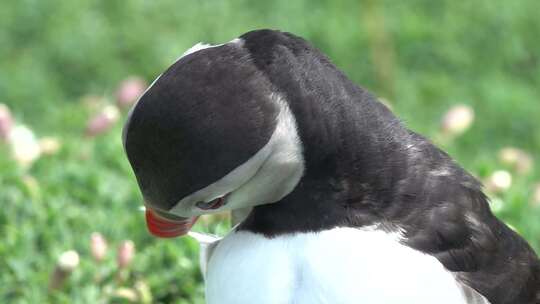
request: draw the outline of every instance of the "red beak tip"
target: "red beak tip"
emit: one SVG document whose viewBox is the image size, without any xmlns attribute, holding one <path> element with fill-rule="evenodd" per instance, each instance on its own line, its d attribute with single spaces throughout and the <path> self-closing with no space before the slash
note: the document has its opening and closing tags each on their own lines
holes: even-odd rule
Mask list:
<svg viewBox="0 0 540 304">
<path fill-rule="evenodd" d="M 162 238 L 172 238 L 182 236 L 187 234 L 197 219 L 198 218 L 189 218 L 184 221 L 172 221 L 156 215 L 151 209 L 147 209 L 145 214 L 148 231 L 154 236 Z"/>
</svg>

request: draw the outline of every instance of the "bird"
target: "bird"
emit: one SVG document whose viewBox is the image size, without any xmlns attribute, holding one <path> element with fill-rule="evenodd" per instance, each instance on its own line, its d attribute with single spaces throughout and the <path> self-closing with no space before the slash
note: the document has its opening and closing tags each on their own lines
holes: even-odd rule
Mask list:
<svg viewBox="0 0 540 304">
<path fill-rule="evenodd" d="M 199 216 L 228 211 L 238 214 L 239 222 L 223 239 L 208 241 L 205 246 L 211 248 L 205 268 L 205 298 L 209 304 L 276 303 L 451 304 L 540 304 L 540 263 L 537 255 L 527 242 L 492 213 L 481 183 L 429 140 L 411 130 L 372 94 L 352 81 L 324 54 L 303 38 L 284 31 L 261 29 L 248 32 L 229 42 L 217 45 L 197 44 L 184 53 L 151 84 L 130 111 L 122 132 L 123 146 L 144 200 L 148 230 L 155 236 L 168 238 L 187 235 Z"/>
</svg>

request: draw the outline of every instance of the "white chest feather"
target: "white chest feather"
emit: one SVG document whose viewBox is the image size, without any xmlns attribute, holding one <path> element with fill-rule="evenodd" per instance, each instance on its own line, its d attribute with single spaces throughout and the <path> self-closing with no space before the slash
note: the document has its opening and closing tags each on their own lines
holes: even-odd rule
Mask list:
<svg viewBox="0 0 540 304">
<path fill-rule="evenodd" d="M 454 278 L 436 259 L 400 244 L 396 235 L 374 230 L 363 230 L 351 228 L 336 228 L 331 230 L 315 233 L 296 234 L 269 238 L 248 232 L 232 232 L 217 245 L 209 262 L 207 275 L 206 290 L 207 304 L 236 304 L 251 303 L 266 304 L 317 304 L 321 303 L 344 304 L 394 304 L 462 304 L 466 303 Z"/>
</svg>

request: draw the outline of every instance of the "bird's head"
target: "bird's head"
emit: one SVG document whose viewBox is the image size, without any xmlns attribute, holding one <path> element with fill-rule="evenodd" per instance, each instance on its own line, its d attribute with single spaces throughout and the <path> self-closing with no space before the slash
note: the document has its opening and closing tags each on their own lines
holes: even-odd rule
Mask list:
<svg viewBox="0 0 540 304">
<path fill-rule="evenodd" d="M 277 202 L 293 190 L 301 178 L 305 167 L 295 119 L 283 97 L 256 66 L 245 47 L 243 39 L 236 39 L 231 42 L 216 46 L 198 45 L 189 50 L 152 83 L 130 112 L 123 131 L 123 144 L 144 199 L 148 228 L 155 236 L 172 237 L 186 234 L 199 215 L 231 210 L 240 209 Z"/>
</svg>

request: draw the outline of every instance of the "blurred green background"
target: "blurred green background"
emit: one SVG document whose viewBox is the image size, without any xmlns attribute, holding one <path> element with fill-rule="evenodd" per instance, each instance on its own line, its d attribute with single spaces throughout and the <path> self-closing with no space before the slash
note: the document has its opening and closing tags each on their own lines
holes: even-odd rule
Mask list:
<svg viewBox="0 0 540 304">
<path fill-rule="evenodd" d="M 120 131 L 127 110 L 117 106 L 126 82 L 138 77 L 148 84 L 188 48 L 199 41 L 218 43 L 228 41 L 251 29 L 272 28 L 292 32 L 309 40 L 324 52 L 352 79 L 386 101 L 409 127 L 433 139 L 466 168 L 488 184 L 494 211 L 526 238 L 538 251 L 540 247 L 540 176 L 535 158 L 540 151 L 540 18 L 540 2 L 535 0 L 509 1 L 433 1 L 429 0 L 385 1 L 280 0 L 272 1 L 22 0 L 4 2 L 0 11 L 0 100 L 11 111 L 16 125 L 25 125 L 37 139 L 21 131 L 6 135 L 0 150 L 0 303 L 100 303 L 121 302 L 204 303 L 202 281 L 198 268 L 198 245 L 192 239 L 156 240 L 147 233 L 135 180 L 121 148 Z M 59 288 L 50 288 L 58 257 L 70 248 L 78 252 L 81 261 Z M 224 234 L 229 226 L 227 215 L 201 220 L 195 230 Z M 117 249 L 122 240 L 133 240 L 136 250 L 133 261 L 122 268 L 117 265 Z M 107 240 L 109 250 L 102 262 L 91 249 L 91 232 L 100 232 Z M 23 154 L 36 143 L 41 151 L 39 158 Z M 466 105 L 464 114 L 454 114 L 446 112 L 460 104 Z M 466 131 L 453 129 L 472 121 L 471 110 L 475 112 L 473 124 Z M 21 140 L 21 148 L 13 148 Z"/>
</svg>

